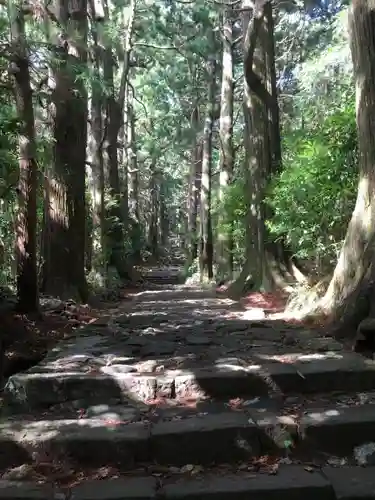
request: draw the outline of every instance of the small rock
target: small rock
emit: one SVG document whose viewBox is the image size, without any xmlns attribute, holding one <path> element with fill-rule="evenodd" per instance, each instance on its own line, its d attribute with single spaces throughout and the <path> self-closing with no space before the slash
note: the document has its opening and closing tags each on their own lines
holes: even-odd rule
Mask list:
<svg viewBox="0 0 375 500">
<path fill-rule="evenodd" d="M 363 466 L 371 466 L 375 465 L 375 442 L 369 442 L 362 445 L 360 445 L 354 448 L 354 457 L 358 465 Z"/>
<path fill-rule="evenodd" d="M 23 464 L 21 465 L 8 470 L 3 474 L 1 478 L 4 480 L 14 481 L 19 480 L 23 480 L 31 476 L 33 472 L 31 464 Z"/>
<path fill-rule="evenodd" d="M 287 346 L 293 346 L 297 344 L 297 342 L 295 338 L 291 335 L 286 335 L 283 340 L 284 345 Z"/>
<path fill-rule="evenodd" d="M 112 364 L 108 366 L 102 366 L 100 370 L 104 373 L 115 376 L 117 375 L 129 373 L 133 373 L 137 372 L 137 370 L 135 366 L 128 365 L 122 364 Z"/>
<path fill-rule="evenodd" d="M 181 473 L 183 473 L 190 472 L 194 470 L 194 465 L 190 464 L 187 464 L 180 468 Z"/>
<path fill-rule="evenodd" d="M 130 321 L 130 316 L 128 315 L 122 315 L 124 316 L 120 316 L 115 319 L 116 323 L 118 323 L 120 325 L 125 325 L 129 323 Z"/>
<path fill-rule="evenodd" d="M 208 345 L 212 343 L 212 341 L 209 337 L 201 335 L 188 335 L 186 338 L 186 343 L 192 345 Z"/>
<path fill-rule="evenodd" d="M 141 347 L 145 346 L 149 343 L 149 339 L 144 338 L 146 337 L 138 336 L 133 336 L 135 337 L 131 337 L 125 341 L 125 344 L 130 346 Z"/>
<path fill-rule="evenodd" d="M 175 343 L 166 341 L 159 341 L 157 342 L 149 342 L 148 345 L 142 347 L 141 354 L 144 356 L 155 355 L 160 356 L 165 355 L 174 354 L 176 347 Z"/>
<path fill-rule="evenodd" d="M 91 324 L 95 326 L 107 326 L 109 325 L 111 321 L 111 317 L 109 316 L 103 316 L 97 319 L 92 323 Z"/>
<path fill-rule="evenodd" d="M 246 320 L 261 320 L 266 318 L 266 315 L 264 310 L 259 308 L 254 308 L 246 311 L 242 314 L 242 318 Z"/>
<path fill-rule="evenodd" d="M 171 466 L 169 468 L 169 472 L 173 474 L 178 474 L 180 473 L 180 469 L 179 467 Z"/>
<path fill-rule="evenodd" d="M 137 358 L 133 357 L 125 356 L 117 356 L 113 354 L 108 354 L 110 355 L 105 355 L 101 357 L 103 358 L 98 358 L 98 364 L 105 364 L 106 366 L 122 364 L 127 365 L 132 362 L 135 362 Z"/>
<path fill-rule="evenodd" d="M 137 363 L 137 371 L 140 373 L 153 373 L 157 371 L 158 364 L 157 361 L 153 360 L 148 360 L 143 362 Z"/>
<path fill-rule="evenodd" d="M 328 457 L 327 464 L 336 467 L 338 467 L 347 465 L 348 461 L 347 459 L 343 457 L 338 457 L 334 456 L 329 458 Z"/>
</svg>

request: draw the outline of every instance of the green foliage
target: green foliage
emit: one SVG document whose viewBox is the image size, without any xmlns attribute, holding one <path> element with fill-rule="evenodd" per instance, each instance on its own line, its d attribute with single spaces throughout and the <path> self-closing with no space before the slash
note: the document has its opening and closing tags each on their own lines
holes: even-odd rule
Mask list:
<svg viewBox="0 0 375 500">
<path fill-rule="evenodd" d="M 216 234 L 220 234 L 220 232 L 228 233 L 232 230 L 233 240 L 233 258 L 235 267 L 239 267 L 243 264 L 244 260 L 245 236 L 245 220 L 246 214 L 245 189 L 243 180 L 240 178 L 227 187 L 222 202 L 217 199 L 217 196 L 213 198 L 213 217 L 217 216 L 220 211 L 224 211 L 227 216 L 227 220 L 217 224 L 216 230 Z"/>
<path fill-rule="evenodd" d="M 315 259 L 319 265 L 331 265 L 336 259 L 338 250 L 344 237 L 349 219 L 355 203 L 357 179 L 357 146 L 354 101 L 333 112 L 314 129 L 307 132 L 299 131 L 284 138 L 284 169 L 280 176 L 273 180 L 267 201 L 273 209 L 275 217 L 267 223 L 274 237 L 284 236 L 297 256 L 303 259 Z"/>
<path fill-rule="evenodd" d="M 0 244 L 2 257 L 0 264 L 0 285 L 14 286 L 12 268 L 14 261 L 14 253 L 7 250 L 14 247 L 14 237 L 15 209 L 16 193 L 15 188 L 17 183 L 18 175 L 17 134 L 19 129 L 14 107 L 5 99 L 0 101 Z"/>
</svg>

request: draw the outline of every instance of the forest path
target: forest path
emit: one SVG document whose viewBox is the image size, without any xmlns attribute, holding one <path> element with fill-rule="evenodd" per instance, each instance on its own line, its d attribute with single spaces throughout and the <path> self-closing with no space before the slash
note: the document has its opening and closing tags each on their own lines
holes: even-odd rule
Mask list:
<svg viewBox="0 0 375 500">
<path fill-rule="evenodd" d="M 6 404 L 0 426 L 0 467 L 3 472 L 0 484 L 0 498 L 29 498 L 32 490 L 34 499 L 60 498 L 99 499 L 239 499 L 254 495 L 260 499 L 276 499 L 282 493 L 293 498 L 355 498 L 359 488 L 366 487 L 365 494 L 374 492 L 375 474 L 373 468 L 355 468 L 355 447 L 375 440 L 375 364 L 355 354 L 346 352 L 341 344 L 314 331 L 279 321 L 247 319 L 240 304 L 199 287 L 160 283 L 175 282 L 177 274 L 172 270 L 150 279 L 150 289 L 134 293 L 131 299 L 107 309 L 99 319 L 75 331 L 70 338 L 57 345 L 39 365 L 9 378 L 5 391 Z M 371 465 L 371 452 L 363 463 Z"/>
</svg>

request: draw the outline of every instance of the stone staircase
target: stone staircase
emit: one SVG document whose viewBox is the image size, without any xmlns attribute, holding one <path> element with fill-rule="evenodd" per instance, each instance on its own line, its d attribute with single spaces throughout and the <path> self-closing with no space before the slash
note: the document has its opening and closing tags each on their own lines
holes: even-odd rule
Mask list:
<svg viewBox="0 0 375 500">
<path fill-rule="evenodd" d="M 157 285 L 161 286 L 172 285 L 176 285 L 181 284 L 182 280 L 182 268 L 178 266 L 163 268 L 158 267 L 156 268 L 150 268 L 142 269 L 141 272 L 143 277 L 147 282 L 148 285 Z"/>
<path fill-rule="evenodd" d="M 5 404 L 0 425 L 0 468 L 3 472 L 0 488 L 0 499 L 68 499 L 93 500 L 166 499 L 170 500 L 273 499 L 375 499 L 375 467 L 357 467 L 355 448 L 375 441 L 375 363 L 345 350 L 340 344 L 318 333 L 271 321 L 242 321 L 239 306 L 195 288 L 165 287 L 161 290 L 141 292 L 121 310 L 111 310 L 94 324 L 85 327 L 49 354 L 43 363 L 26 372 L 11 376 L 4 391 Z M 64 475 L 74 475 L 83 478 L 74 485 L 65 481 Z M 49 480 L 41 484 L 42 470 L 49 470 Z"/>
</svg>

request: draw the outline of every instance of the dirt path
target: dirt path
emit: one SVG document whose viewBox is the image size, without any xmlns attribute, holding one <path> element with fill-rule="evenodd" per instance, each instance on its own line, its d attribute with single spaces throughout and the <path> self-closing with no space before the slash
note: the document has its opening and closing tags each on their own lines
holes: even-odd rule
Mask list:
<svg viewBox="0 0 375 500">
<path fill-rule="evenodd" d="M 44 488 L 59 488 L 59 494 L 81 499 L 106 498 L 247 498 L 250 493 L 260 498 L 272 498 L 282 491 L 297 498 L 308 495 L 334 497 L 338 485 L 350 477 L 343 467 L 349 467 L 352 475 L 364 473 L 356 467 L 356 447 L 375 440 L 375 364 L 345 350 L 339 342 L 321 336 L 318 331 L 265 319 L 249 319 L 242 306 L 212 291 L 178 285 L 159 285 L 172 277 L 163 273 L 156 275 L 152 289 L 135 293 L 132 298 L 107 309 L 98 319 L 77 329 L 54 348 L 40 364 L 9 379 L 5 393 L 7 403 L 1 425 L 0 467 L 3 479 L 46 482 L 35 498 L 45 498 L 52 493 Z"/>
</svg>

